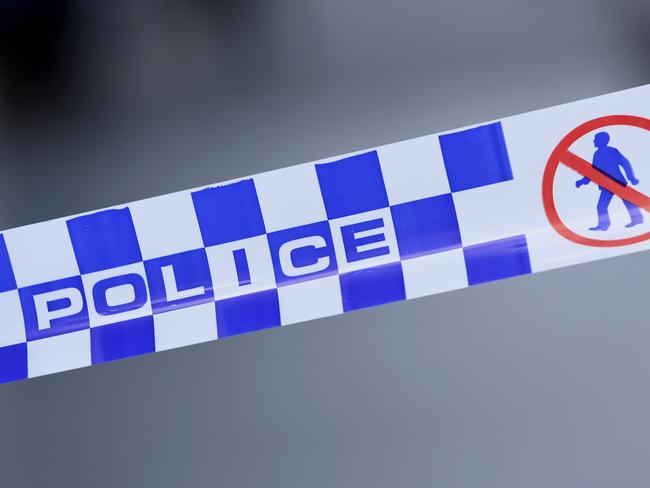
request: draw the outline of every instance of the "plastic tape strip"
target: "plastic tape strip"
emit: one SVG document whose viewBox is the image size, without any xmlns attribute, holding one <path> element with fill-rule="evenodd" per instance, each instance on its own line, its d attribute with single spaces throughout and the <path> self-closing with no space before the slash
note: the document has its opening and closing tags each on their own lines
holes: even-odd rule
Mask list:
<svg viewBox="0 0 650 488">
<path fill-rule="evenodd" d="M 441 134 L 414 139 L 319 162 L 304 164 L 204 188 L 171 194 L 122 206 L 5 231 L 0 236 L 0 382 L 8 382 L 346 312 L 650 248 L 650 102 L 650 85 Z"/>
</svg>

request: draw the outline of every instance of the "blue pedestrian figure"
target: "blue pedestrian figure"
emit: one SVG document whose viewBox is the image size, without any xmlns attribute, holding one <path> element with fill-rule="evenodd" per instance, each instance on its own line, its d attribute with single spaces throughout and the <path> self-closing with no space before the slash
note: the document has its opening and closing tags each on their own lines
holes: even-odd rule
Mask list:
<svg viewBox="0 0 650 488">
<path fill-rule="evenodd" d="M 628 159 L 623 156 L 619 150 L 608 145 L 611 138 L 607 132 L 600 132 L 594 136 L 594 145 L 597 149 L 594 154 L 592 166 L 596 169 L 624 186 L 628 185 L 628 180 L 633 185 L 637 185 L 639 182 Z M 594 231 L 606 231 L 610 226 L 610 220 L 608 210 L 609 205 L 613 197 L 613 193 L 599 185 L 601 193 L 597 204 L 598 222 L 596 226 L 588 229 Z M 628 201 L 622 200 L 630 216 L 631 221 L 625 226 L 629 228 L 643 223 L 644 219 L 639 207 Z M 590 178 L 585 177 L 575 182 L 576 188 L 589 184 Z M 625 178 L 621 171 L 621 167 L 625 173 Z"/>
</svg>

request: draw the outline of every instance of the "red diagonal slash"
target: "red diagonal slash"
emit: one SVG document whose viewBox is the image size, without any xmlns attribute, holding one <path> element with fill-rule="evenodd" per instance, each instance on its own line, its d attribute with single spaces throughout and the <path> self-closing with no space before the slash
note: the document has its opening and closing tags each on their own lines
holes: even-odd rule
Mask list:
<svg viewBox="0 0 650 488">
<path fill-rule="evenodd" d="M 567 166 L 582 175 L 588 178 L 593 182 L 605 188 L 617 196 L 632 203 L 650 213 L 650 197 L 628 186 L 624 186 L 603 173 L 597 170 L 588 162 L 570 151 L 567 150 L 559 155 L 559 160 Z"/>
</svg>

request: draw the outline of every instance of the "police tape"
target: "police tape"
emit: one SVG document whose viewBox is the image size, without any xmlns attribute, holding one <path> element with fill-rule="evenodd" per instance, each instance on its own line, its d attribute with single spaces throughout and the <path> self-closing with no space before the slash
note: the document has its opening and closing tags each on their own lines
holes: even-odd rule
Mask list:
<svg viewBox="0 0 650 488">
<path fill-rule="evenodd" d="M 108 209 L 9 230 L 0 233 L 0 382 L 8 382 L 304 321 L 650 248 L 650 227 L 643 213 L 650 210 L 650 87 L 646 86 L 444 133 L 383 146 L 322 161 L 294 166 L 208 187 L 166 195 Z"/>
</svg>

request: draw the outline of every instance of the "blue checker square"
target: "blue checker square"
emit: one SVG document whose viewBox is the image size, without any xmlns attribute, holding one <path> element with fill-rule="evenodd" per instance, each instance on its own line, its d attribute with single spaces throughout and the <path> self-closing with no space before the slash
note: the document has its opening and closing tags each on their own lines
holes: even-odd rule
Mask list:
<svg viewBox="0 0 650 488">
<path fill-rule="evenodd" d="M 452 192 L 460 191 L 506 181 L 512 180 L 513 176 L 502 126 L 500 122 L 439 136 L 443 158 L 450 186 Z"/>
<path fill-rule="evenodd" d="M 151 297 L 151 301 L 154 314 L 207 302 L 213 299 L 212 281 L 205 249 L 198 249 L 156 259 L 145 261 L 145 269 Z"/>
<path fill-rule="evenodd" d="M 82 274 L 86 274 L 131 264 L 142 261 L 140 248 L 129 208 L 122 209 L 106 210 L 72 219 L 67 222 L 68 229 L 79 268 Z"/>
<path fill-rule="evenodd" d="M 9 256 L 3 234 L 0 234 L 0 292 L 4 292 L 16 289 L 16 282 Z"/>
<path fill-rule="evenodd" d="M 27 378 L 28 374 L 27 349 L 27 343 L 21 343 L 5 347 L 0 347 L 0 384 Z"/>
<path fill-rule="evenodd" d="M 91 354 L 92 364 L 107 362 L 148 353 L 155 352 L 154 325 L 152 316 L 148 316 L 103 326 L 91 328 Z"/>
<path fill-rule="evenodd" d="M 512 237 L 466 247 L 464 252 L 469 286 L 482 283 L 531 273 L 531 267 L 526 239 L 524 235 Z"/>
<path fill-rule="evenodd" d="M 451 194 L 446 194 L 392 206 L 391 211 L 401 258 L 411 258 L 461 247 L 461 237 L 454 203 Z"/>
<path fill-rule="evenodd" d="M 205 246 L 212 246 L 265 234 L 265 227 L 257 194 L 253 179 L 246 179 L 238 182 L 222 186 L 209 188 L 192 193 L 192 197 L 203 241 Z"/>
<path fill-rule="evenodd" d="M 19 296 L 23 313 L 27 340 L 30 341 L 89 328 L 89 316 L 81 276 L 77 276 L 49 282 L 19 289 Z"/>
<path fill-rule="evenodd" d="M 400 262 L 350 272 L 340 275 L 340 281 L 344 311 L 347 312 L 406 299 L 404 280 Z"/>
<path fill-rule="evenodd" d="M 333 219 L 387 207 L 389 203 L 378 157 L 376 150 L 330 163 L 316 165 L 318 179 L 328 218 Z"/>
<path fill-rule="evenodd" d="M 278 293 L 276 288 L 264 291 L 217 301 L 216 306 L 218 337 L 221 338 L 269 328 L 281 326 Z"/>
<path fill-rule="evenodd" d="M 337 273 L 337 264 L 330 227 L 328 221 L 324 221 L 270 233 L 267 236 L 272 257 L 276 283 L 281 286 L 331 275 Z"/>
</svg>

